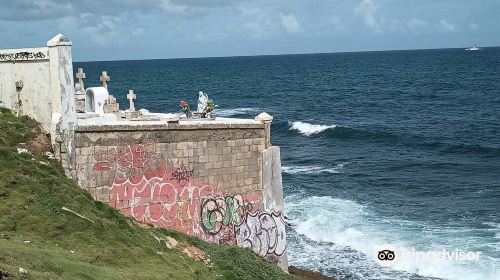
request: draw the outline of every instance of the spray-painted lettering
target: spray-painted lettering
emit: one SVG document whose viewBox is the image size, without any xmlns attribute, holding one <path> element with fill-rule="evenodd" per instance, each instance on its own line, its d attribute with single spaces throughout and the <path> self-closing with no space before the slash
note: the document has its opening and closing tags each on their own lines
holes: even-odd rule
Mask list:
<svg viewBox="0 0 500 280">
<path fill-rule="evenodd" d="M 46 55 L 42 52 L 16 52 L 18 53 L 0 54 L 0 60 L 5 61 L 25 60 L 45 59 Z"/>
<path fill-rule="evenodd" d="M 112 172 L 112 177 L 109 188 L 110 199 L 109 204 L 127 214 L 142 222 L 179 231 L 211 242 L 231 244 L 249 248 L 258 254 L 270 260 L 277 262 L 286 250 L 285 224 L 282 212 L 262 211 L 262 195 L 258 193 L 239 194 L 226 196 L 219 190 L 216 182 L 207 183 L 196 181 L 193 176 L 194 170 L 184 167 L 167 169 L 166 160 L 158 150 L 156 144 L 137 144 L 133 145 L 101 148 L 94 150 L 94 169 L 98 172 Z"/>
</svg>

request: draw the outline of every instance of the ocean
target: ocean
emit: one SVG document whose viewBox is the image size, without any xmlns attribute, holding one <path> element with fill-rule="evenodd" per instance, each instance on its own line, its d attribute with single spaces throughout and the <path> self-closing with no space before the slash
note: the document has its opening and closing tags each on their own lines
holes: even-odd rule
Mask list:
<svg viewBox="0 0 500 280">
<path fill-rule="evenodd" d="M 272 127 L 272 143 L 281 147 L 284 194 L 286 215 L 292 220 L 292 227 L 287 231 L 289 264 L 345 279 L 500 279 L 500 48 L 486 48 L 476 53 L 457 49 L 344 53 L 243 57 L 97 62 L 76 62 L 73 67 L 83 67 L 87 74 L 86 87 L 98 85 L 100 72 L 106 70 L 111 77 L 109 89 L 123 107 L 128 107 L 127 91 L 132 88 L 137 95 L 136 107 L 156 112 L 179 112 L 179 99 L 188 100 L 195 108 L 199 89 L 205 91 L 218 105 L 217 116 L 253 118 L 262 111 L 274 116 Z M 410 251 L 481 252 L 476 260 L 454 260 L 406 259 L 391 267 L 383 267 L 373 261 L 374 248 L 384 243 Z"/>
</svg>

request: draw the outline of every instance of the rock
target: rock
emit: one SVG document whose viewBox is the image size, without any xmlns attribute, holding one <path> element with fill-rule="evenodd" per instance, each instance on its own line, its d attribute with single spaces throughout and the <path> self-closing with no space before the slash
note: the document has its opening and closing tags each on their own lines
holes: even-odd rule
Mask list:
<svg viewBox="0 0 500 280">
<path fill-rule="evenodd" d="M 40 161 L 38 162 L 41 164 L 47 166 L 49 166 L 49 163 L 48 162 Z"/>
<path fill-rule="evenodd" d="M 151 234 L 154 239 L 159 243 L 161 243 L 161 239 L 155 235 L 153 234 Z"/>
<path fill-rule="evenodd" d="M 210 259 L 206 259 L 201 261 L 203 262 L 205 266 L 209 267 L 213 267 L 213 264 L 212 264 Z"/>
<path fill-rule="evenodd" d="M 181 251 L 186 254 L 188 257 L 192 258 L 193 257 L 190 251 L 186 248 L 183 249 L 185 250 Z"/>
<path fill-rule="evenodd" d="M 310 271 L 301 269 L 294 266 L 289 266 L 288 269 L 289 273 L 299 279 L 304 280 L 335 280 L 335 278 L 333 277 L 329 277 L 317 272 Z"/>
<path fill-rule="evenodd" d="M 27 149 L 23 148 L 17 148 L 18 155 L 19 154 L 24 153 L 31 154 Z"/>
<path fill-rule="evenodd" d="M 167 249 L 171 249 L 174 247 L 167 241 L 165 241 L 165 246 L 166 244 Z"/>
<path fill-rule="evenodd" d="M 48 158 L 49 159 L 54 159 L 54 154 L 50 152 L 46 152 L 46 154 L 45 154 Z"/>
<path fill-rule="evenodd" d="M 10 277 L 11 275 L 10 273 L 1 269 L 0 270 L 0 280 L 6 278 Z"/>
<path fill-rule="evenodd" d="M 28 244 L 32 241 L 27 240 L 25 240 L 24 243 Z"/>
<path fill-rule="evenodd" d="M 72 254 L 74 254 L 76 252 L 73 250 L 68 251 Z"/>
<path fill-rule="evenodd" d="M 205 260 L 205 252 L 198 248 L 194 246 L 189 246 L 185 248 L 184 248 L 183 252 L 190 257 L 196 260 L 201 260 L 201 261 Z"/>
<path fill-rule="evenodd" d="M 178 241 L 175 239 L 169 236 L 166 237 L 166 238 L 168 242 L 168 243 L 172 245 L 172 247 L 176 247 L 178 245 Z"/>
<path fill-rule="evenodd" d="M 19 268 L 19 273 L 22 274 L 26 274 L 29 272 L 27 270 L 23 268 Z"/>
</svg>

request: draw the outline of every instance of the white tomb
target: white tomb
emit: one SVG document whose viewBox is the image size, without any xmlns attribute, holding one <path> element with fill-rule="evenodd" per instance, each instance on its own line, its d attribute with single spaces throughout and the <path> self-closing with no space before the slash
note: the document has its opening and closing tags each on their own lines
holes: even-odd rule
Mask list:
<svg viewBox="0 0 500 280">
<path fill-rule="evenodd" d="M 103 87 L 91 87 L 86 89 L 86 111 L 87 113 L 91 113 L 104 114 L 104 106 L 109 97 L 109 93 L 107 89 Z"/>
</svg>

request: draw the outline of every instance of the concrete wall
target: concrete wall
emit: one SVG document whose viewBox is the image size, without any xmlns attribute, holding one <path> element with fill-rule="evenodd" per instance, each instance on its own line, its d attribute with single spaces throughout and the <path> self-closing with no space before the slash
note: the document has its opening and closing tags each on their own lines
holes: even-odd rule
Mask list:
<svg viewBox="0 0 500 280">
<path fill-rule="evenodd" d="M 71 48 L 71 41 L 60 34 L 47 42 L 47 47 L 37 48 L 14 49 L 0 50 L 0 106 L 8 108 L 21 115 L 28 115 L 40 123 L 45 131 L 50 133 L 53 147 L 57 157 L 61 160 L 68 174 L 74 176 L 74 153 L 73 136 L 76 119 L 76 113 L 74 107 L 74 99 L 73 76 Z M 22 81 L 24 87 L 16 88 L 16 81 Z"/>
<path fill-rule="evenodd" d="M 41 48 L 18 49 L 6 50 L 0 50 L 0 105 L 9 109 L 18 110 L 21 115 L 28 115 L 40 122 L 46 131 L 50 130 L 52 114 L 52 103 L 50 98 L 51 94 L 51 87 L 50 64 L 49 60 L 48 47 Z M 22 89 L 18 92 L 16 89 L 15 81 L 22 81 L 24 85 Z"/>
<path fill-rule="evenodd" d="M 265 193 L 279 192 L 276 188 L 281 188 L 281 177 L 270 176 L 268 186 L 275 191 L 265 191 L 262 183 L 263 171 L 263 157 L 270 166 L 279 166 L 279 148 L 266 149 L 266 128 L 262 123 L 228 124 L 208 122 L 204 125 L 192 124 L 147 125 L 142 126 L 124 125 L 95 125 L 78 127 L 75 135 L 76 157 L 76 173 L 79 184 L 97 199 L 108 203 L 140 221 L 176 230 L 216 243 L 227 243 L 250 248 L 260 255 L 277 263 L 286 270 L 286 238 L 282 202 L 276 199 L 276 208 L 265 207 Z"/>
</svg>

